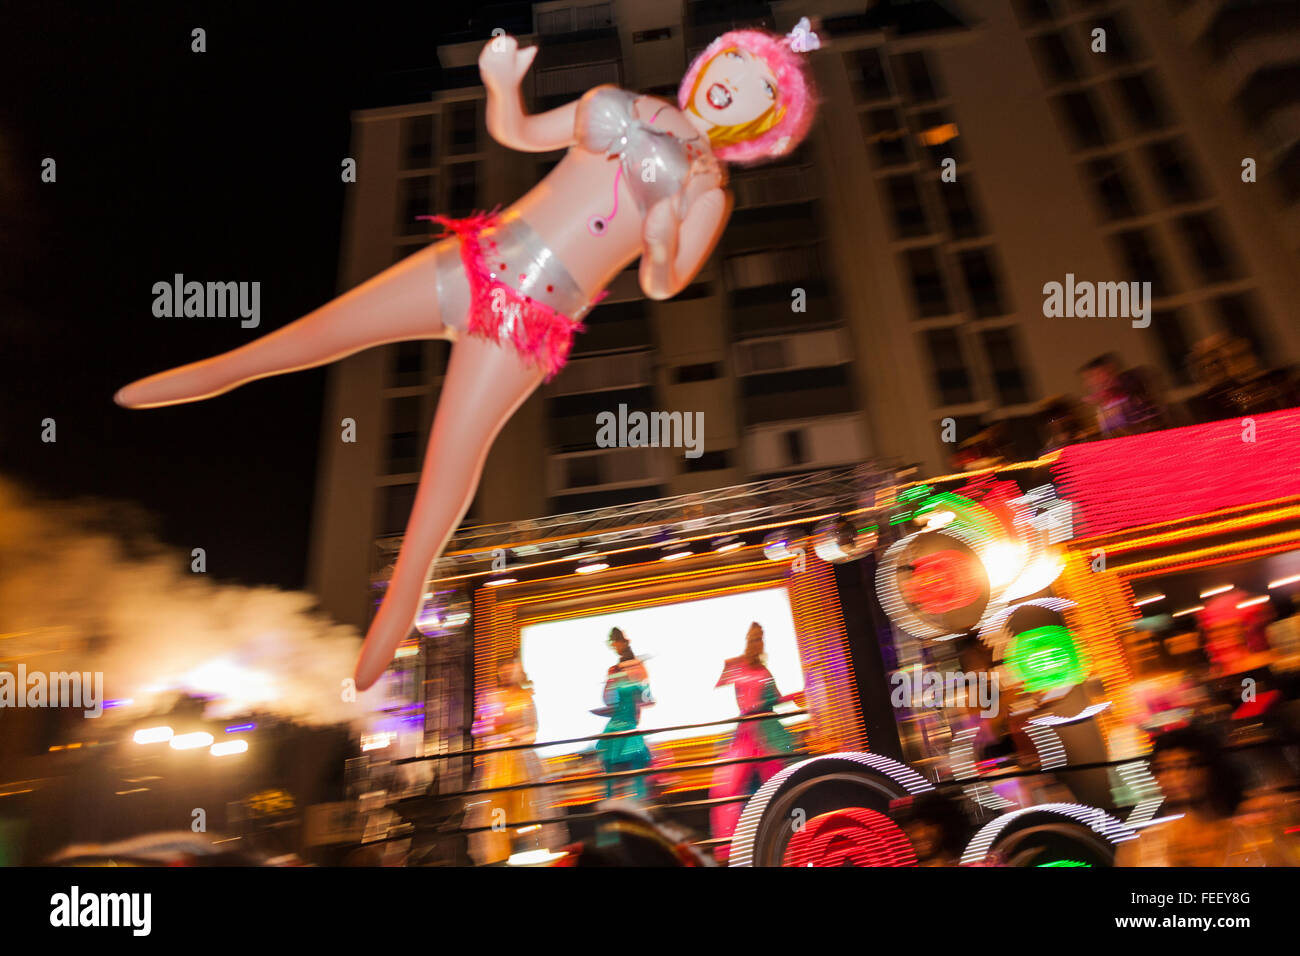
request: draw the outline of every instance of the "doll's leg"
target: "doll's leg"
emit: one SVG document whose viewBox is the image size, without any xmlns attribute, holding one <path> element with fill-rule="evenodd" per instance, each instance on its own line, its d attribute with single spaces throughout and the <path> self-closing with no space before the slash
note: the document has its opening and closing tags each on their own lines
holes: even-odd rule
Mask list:
<svg viewBox="0 0 1300 956">
<path fill-rule="evenodd" d="M 420 605 L 428 572 L 469 507 L 491 446 L 500 429 L 540 383 L 545 373 L 525 364 L 514 349 L 475 337 L 465 337 L 454 344 L 417 492 L 400 553 L 381 608 L 371 624 L 355 670 L 357 687 L 367 689 L 383 674 L 401 641 L 410 633 Z"/>
<path fill-rule="evenodd" d="M 450 239 L 428 246 L 297 321 L 227 353 L 150 376 L 123 387 L 114 398 L 120 405 L 135 408 L 156 407 L 211 398 L 257 379 L 326 364 L 372 346 L 422 338 L 438 338 L 447 334 L 447 326 L 462 326 L 468 303 L 468 284 L 459 268 L 449 271 L 445 265 L 450 260 L 458 265 L 456 240 Z"/>
</svg>

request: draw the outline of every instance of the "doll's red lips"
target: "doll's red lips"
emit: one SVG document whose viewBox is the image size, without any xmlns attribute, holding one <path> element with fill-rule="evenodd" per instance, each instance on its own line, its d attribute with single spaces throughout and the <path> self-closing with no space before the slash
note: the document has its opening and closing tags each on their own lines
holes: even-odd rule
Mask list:
<svg viewBox="0 0 1300 956">
<path fill-rule="evenodd" d="M 732 103 L 732 96 L 730 92 L 723 84 L 715 83 L 709 87 L 706 94 L 710 105 L 718 109 L 724 109 Z"/>
</svg>

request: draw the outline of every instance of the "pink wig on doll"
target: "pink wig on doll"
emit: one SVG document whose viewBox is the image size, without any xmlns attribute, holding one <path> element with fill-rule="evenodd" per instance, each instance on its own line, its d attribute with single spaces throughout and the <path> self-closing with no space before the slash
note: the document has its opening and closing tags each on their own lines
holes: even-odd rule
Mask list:
<svg viewBox="0 0 1300 956">
<path fill-rule="evenodd" d="M 810 128 L 817 106 L 814 86 L 805 64 L 806 53 L 794 52 L 790 38 L 760 30 L 746 29 L 727 32 L 714 40 L 693 61 L 683 79 L 678 94 L 679 108 L 686 110 L 701 74 L 711 60 L 726 50 L 738 48 L 764 60 L 773 72 L 778 88 L 776 108 L 782 114 L 773 127 L 752 138 L 722 146 L 715 146 L 712 153 L 720 159 L 732 163 L 754 163 L 783 156 L 794 150 L 802 141 Z"/>
</svg>

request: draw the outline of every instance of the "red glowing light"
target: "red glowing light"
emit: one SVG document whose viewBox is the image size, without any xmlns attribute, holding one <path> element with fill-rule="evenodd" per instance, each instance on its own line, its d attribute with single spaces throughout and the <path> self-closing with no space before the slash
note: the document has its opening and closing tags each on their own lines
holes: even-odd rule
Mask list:
<svg viewBox="0 0 1300 956">
<path fill-rule="evenodd" d="M 969 554 L 948 549 L 917 557 L 912 563 L 912 573 L 900 580 L 900 589 L 906 601 L 926 614 L 938 615 L 969 606 L 979 599 L 982 591 L 982 568 L 977 567 L 975 558 Z"/>
<path fill-rule="evenodd" d="M 916 866 L 917 860 L 909 840 L 901 828 L 884 814 L 866 808 L 850 807 L 820 815 L 808 821 L 802 829 L 794 834 L 784 853 L 783 865 L 790 867 L 822 866 L 829 867 L 893 867 Z"/>
</svg>

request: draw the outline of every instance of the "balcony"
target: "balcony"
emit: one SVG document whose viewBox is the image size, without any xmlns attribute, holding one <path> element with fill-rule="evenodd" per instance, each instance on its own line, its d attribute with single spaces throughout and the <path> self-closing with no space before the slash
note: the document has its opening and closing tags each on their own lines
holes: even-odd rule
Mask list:
<svg viewBox="0 0 1300 956">
<path fill-rule="evenodd" d="M 660 449 L 645 447 L 631 448 L 612 448 L 552 455 L 547 464 L 547 486 L 550 497 L 572 494 L 625 489 L 663 484 L 668 477 Z"/>
</svg>

